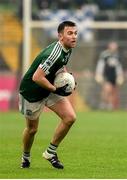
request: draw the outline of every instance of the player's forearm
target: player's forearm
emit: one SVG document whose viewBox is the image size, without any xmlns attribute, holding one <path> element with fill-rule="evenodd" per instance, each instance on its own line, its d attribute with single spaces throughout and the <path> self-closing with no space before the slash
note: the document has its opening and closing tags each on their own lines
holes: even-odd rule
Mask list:
<svg viewBox="0 0 127 180">
<path fill-rule="evenodd" d="M 52 92 L 54 92 L 56 89 L 55 85 L 54 87 L 53 84 L 51 84 L 45 76 L 46 76 L 45 72 L 40 68 L 38 67 L 34 74 L 33 75 L 32 80 L 37 84 L 41 86 L 41 87 L 46 89 Z"/>
<path fill-rule="evenodd" d="M 33 78 L 33 81 L 39 85 L 43 88 L 44 88 L 52 92 L 54 92 L 56 89 L 56 87 L 51 84 L 45 77 L 41 77 L 37 79 Z"/>
</svg>

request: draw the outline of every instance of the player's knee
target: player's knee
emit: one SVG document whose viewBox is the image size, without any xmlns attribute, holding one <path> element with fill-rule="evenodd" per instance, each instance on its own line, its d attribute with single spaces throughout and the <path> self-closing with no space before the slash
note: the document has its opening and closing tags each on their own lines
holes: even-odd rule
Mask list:
<svg viewBox="0 0 127 180">
<path fill-rule="evenodd" d="M 37 128 L 31 127 L 33 128 L 29 128 L 29 130 L 28 130 L 30 135 L 35 135 L 37 132 Z"/>
<path fill-rule="evenodd" d="M 65 123 L 70 126 L 76 121 L 76 115 L 74 114 L 69 114 L 66 118 Z"/>
</svg>

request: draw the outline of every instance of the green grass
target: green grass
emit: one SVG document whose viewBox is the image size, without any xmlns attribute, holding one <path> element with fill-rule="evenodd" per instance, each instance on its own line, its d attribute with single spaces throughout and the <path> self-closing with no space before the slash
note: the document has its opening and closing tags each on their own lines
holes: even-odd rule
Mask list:
<svg viewBox="0 0 127 180">
<path fill-rule="evenodd" d="M 32 149 L 32 163 L 30 169 L 20 169 L 20 164 L 22 149 L 22 133 L 25 123 L 23 116 L 19 113 L 13 112 L 8 113 L 0 113 L 0 178 L 4 178 L 9 179 L 14 178 L 18 179 L 19 178 L 42 178 L 83 178 L 113 178 L 111 179 L 117 178 L 121 179 L 123 178 L 127 178 L 127 112 L 84 112 L 77 114 L 77 121 L 70 131 L 68 135 L 61 144 L 61 145 L 58 149 L 58 153 L 61 161 L 64 163 L 65 169 L 63 170 L 59 170 L 52 168 L 46 160 L 42 159 L 41 154 L 45 149 L 49 143 L 56 125 L 58 122 L 56 115 L 52 113 L 42 113 L 40 121 L 39 130 L 36 136 L 35 142 Z"/>
</svg>

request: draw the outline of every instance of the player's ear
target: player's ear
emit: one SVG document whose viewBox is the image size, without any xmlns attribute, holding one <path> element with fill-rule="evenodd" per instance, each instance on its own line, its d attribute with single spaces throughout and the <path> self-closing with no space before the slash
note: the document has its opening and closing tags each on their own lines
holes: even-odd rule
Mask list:
<svg viewBox="0 0 127 180">
<path fill-rule="evenodd" d="M 61 39 L 62 41 L 63 37 L 62 33 L 58 33 L 58 37 L 60 41 Z"/>
</svg>

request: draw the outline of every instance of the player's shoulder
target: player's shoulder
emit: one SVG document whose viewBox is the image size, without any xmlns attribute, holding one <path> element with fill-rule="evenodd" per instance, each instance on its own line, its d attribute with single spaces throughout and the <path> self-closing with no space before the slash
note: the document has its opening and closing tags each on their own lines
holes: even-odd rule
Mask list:
<svg viewBox="0 0 127 180">
<path fill-rule="evenodd" d="M 45 50 L 49 49 L 54 50 L 52 49 L 57 48 L 61 49 L 62 48 L 59 42 L 60 41 L 56 41 L 48 45 L 45 49 Z"/>
<path fill-rule="evenodd" d="M 101 58 L 105 58 L 109 56 L 110 56 L 110 52 L 108 50 L 104 50 L 103 52 L 102 50 L 101 56 L 100 54 Z"/>
<path fill-rule="evenodd" d="M 58 42 L 59 41 L 55 41 L 51 43 L 44 49 L 46 49 L 53 48 Z"/>
<path fill-rule="evenodd" d="M 43 53 L 45 53 L 49 55 L 52 53 L 52 54 L 56 54 L 60 52 L 61 50 L 62 52 L 62 48 L 59 42 L 60 41 L 56 41 L 52 43 L 47 46 L 43 51 Z"/>
</svg>

